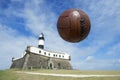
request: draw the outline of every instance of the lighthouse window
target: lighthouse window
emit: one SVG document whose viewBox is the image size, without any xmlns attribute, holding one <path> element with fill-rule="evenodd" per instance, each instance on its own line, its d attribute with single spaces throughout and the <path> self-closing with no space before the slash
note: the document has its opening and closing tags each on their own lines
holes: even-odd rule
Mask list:
<svg viewBox="0 0 120 80">
<path fill-rule="evenodd" d="M 46 55 L 46 52 L 44 52 L 44 55 Z"/>
<path fill-rule="evenodd" d="M 55 54 L 52 55 L 55 57 Z"/>
<path fill-rule="evenodd" d="M 41 50 L 38 52 L 41 53 Z"/>
<path fill-rule="evenodd" d="M 48 55 L 50 56 L 50 52 Z"/>
<path fill-rule="evenodd" d="M 58 56 L 61 57 L 61 55 Z"/>
</svg>

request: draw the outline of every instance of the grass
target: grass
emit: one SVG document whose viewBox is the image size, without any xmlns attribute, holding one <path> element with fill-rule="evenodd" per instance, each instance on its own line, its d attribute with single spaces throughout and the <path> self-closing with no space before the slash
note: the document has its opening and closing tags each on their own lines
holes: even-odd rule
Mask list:
<svg viewBox="0 0 120 80">
<path fill-rule="evenodd" d="M 84 78 L 78 78 L 64 77 L 49 76 L 34 75 L 30 74 L 18 73 L 15 72 L 17 71 L 22 71 L 17 69 L 13 69 L 11 70 L 0 70 L 0 80 L 120 80 L 120 77 L 98 77 Z M 48 73 L 65 74 L 115 74 L 113 75 L 117 74 L 120 74 L 120 71 L 86 71 L 72 70 L 43 70 L 36 69 L 32 70 L 26 70 L 32 72 Z"/>
<path fill-rule="evenodd" d="M 18 76 L 16 75 L 15 74 L 13 71 L 9 70 L 3 70 L 5 71 L 1 70 L 0 71 L 0 80 L 16 80 Z"/>
</svg>

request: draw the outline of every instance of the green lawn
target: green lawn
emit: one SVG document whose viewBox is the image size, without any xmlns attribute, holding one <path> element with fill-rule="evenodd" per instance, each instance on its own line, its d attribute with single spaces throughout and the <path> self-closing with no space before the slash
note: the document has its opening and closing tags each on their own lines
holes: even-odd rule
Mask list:
<svg viewBox="0 0 120 80">
<path fill-rule="evenodd" d="M 0 70 L 0 80 L 17 80 L 19 75 L 17 76 L 18 75 L 13 72 L 15 71 L 10 70 L 6 70 L 2 71 L 4 70 Z"/>
<path fill-rule="evenodd" d="M 0 80 L 120 80 L 120 77 L 99 77 L 93 78 L 95 77 L 87 78 L 78 78 L 64 77 L 60 77 L 46 76 L 36 75 L 28 74 L 20 73 L 16 73 L 16 71 L 22 71 L 20 70 L 12 69 L 14 70 L 0 70 Z M 28 70 L 26 71 L 35 72 L 46 73 L 50 73 L 65 74 L 120 74 L 120 71 L 86 71 L 72 70 L 40 70 L 37 69 L 33 70 Z"/>
</svg>

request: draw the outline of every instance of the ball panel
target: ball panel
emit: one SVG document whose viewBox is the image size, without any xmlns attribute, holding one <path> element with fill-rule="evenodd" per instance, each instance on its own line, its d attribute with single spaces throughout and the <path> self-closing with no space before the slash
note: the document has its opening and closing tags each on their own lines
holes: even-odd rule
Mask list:
<svg viewBox="0 0 120 80">
<path fill-rule="evenodd" d="M 79 9 L 79 13 L 81 13 L 81 20 L 84 19 L 83 24 L 81 21 L 81 29 L 82 27 L 82 23 L 83 25 L 84 29 L 83 31 L 82 29 L 83 33 L 81 31 L 81 40 L 85 39 L 88 35 L 90 31 L 90 25 L 91 27 L 89 18 L 86 13 L 80 10 Z"/>
<path fill-rule="evenodd" d="M 64 16 L 60 17 L 58 21 L 57 26 L 60 26 L 56 28 L 61 28 L 66 29 L 64 28 L 69 28 L 70 24 L 69 19 L 69 17 L 65 17 Z"/>
<path fill-rule="evenodd" d="M 56 28 L 58 28 L 58 32 L 59 32 L 61 37 L 65 39 L 69 39 L 70 31 L 69 25 L 70 27 L 69 17 L 63 16 L 59 18 L 59 22 L 56 24 L 60 26 Z"/>
<path fill-rule="evenodd" d="M 69 28 L 64 29 L 60 28 L 62 29 L 59 29 L 60 36 L 67 41 L 69 40 L 70 30 Z"/>
<path fill-rule="evenodd" d="M 74 10 L 76 11 L 71 12 L 70 16 L 69 14 L 70 20 L 70 37 L 69 35 L 70 39 L 71 42 L 75 42 L 79 41 L 79 37 L 77 36 L 80 36 L 80 30 L 79 32 L 80 28 L 79 25 L 80 27 L 79 20 L 80 16 L 78 11 Z M 73 40 L 73 38 L 74 38 L 74 39 Z"/>
</svg>

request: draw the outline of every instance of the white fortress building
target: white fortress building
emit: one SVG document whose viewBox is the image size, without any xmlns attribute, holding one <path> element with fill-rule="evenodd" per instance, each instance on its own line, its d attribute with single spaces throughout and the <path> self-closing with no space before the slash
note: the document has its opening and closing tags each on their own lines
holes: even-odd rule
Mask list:
<svg viewBox="0 0 120 80">
<path fill-rule="evenodd" d="M 48 57 L 62 59 L 66 59 L 70 60 L 70 56 L 66 53 L 65 55 L 65 53 L 61 53 L 49 51 L 38 48 L 31 46 L 30 45 L 29 50 L 31 53 L 39 54 L 39 55 Z"/>
<path fill-rule="evenodd" d="M 72 69 L 72 67 L 70 63 L 71 58 L 69 54 L 65 53 L 56 52 L 52 51 L 45 50 L 44 48 L 44 44 L 45 38 L 44 40 L 44 35 L 45 34 L 41 33 L 38 40 L 39 40 L 38 43 L 39 41 L 38 47 L 31 46 L 27 46 L 26 50 L 25 51 L 25 55 L 21 58 L 17 59 L 13 59 L 12 57 L 12 64 L 10 68 L 14 68 L 29 69 L 33 68 L 48 69 Z"/>
</svg>

